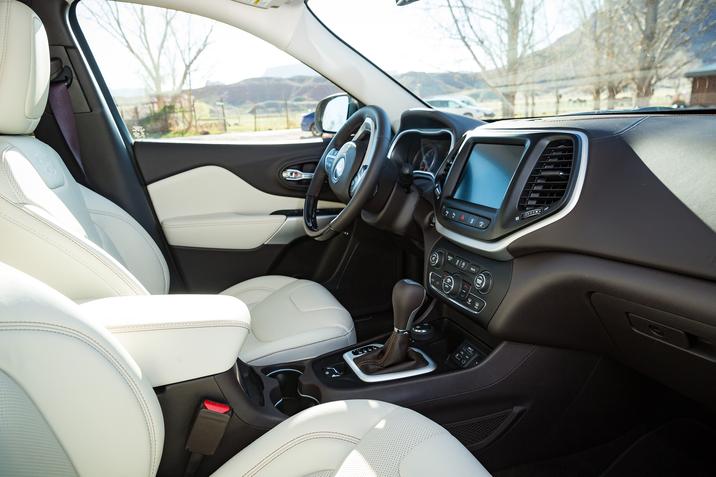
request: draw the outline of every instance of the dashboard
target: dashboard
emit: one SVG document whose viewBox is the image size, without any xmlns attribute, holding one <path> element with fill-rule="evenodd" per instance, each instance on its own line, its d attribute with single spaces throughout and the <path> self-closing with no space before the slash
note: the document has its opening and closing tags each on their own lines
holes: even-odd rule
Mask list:
<svg viewBox="0 0 716 477">
<path fill-rule="evenodd" d="M 412 216 L 420 226 L 420 239 L 424 255 L 424 285 L 447 313 L 484 328 L 496 339 L 587 351 L 610 356 L 704 403 L 716 398 L 716 391 L 702 387 L 716 372 L 716 212 L 716 160 L 716 136 L 710 133 L 716 126 L 715 115 L 626 114 L 565 117 L 501 121 L 488 124 L 433 111 L 413 110 L 404 113 L 389 156 L 400 169 L 413 171 L 411 190 L 401 199 L 414 210 L 391 213 L 393 217 Z"/>
</svg>

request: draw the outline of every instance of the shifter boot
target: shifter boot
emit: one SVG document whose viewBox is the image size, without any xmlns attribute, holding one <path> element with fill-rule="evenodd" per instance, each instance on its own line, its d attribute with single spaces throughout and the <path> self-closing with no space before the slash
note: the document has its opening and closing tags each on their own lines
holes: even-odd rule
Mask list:
<svg viewBox="0 0 716 477">
<path fill-rule="evenodd" d="M 422 356 L 409 348 L 410 336 L 406 333 L 392 333 L 383 347 L 367 353 L 355 359 L 356 363 L 363 372 L 367 374 L 385 374 L 416 369 L 426 366 L 428 364 Z"/>
</svg>

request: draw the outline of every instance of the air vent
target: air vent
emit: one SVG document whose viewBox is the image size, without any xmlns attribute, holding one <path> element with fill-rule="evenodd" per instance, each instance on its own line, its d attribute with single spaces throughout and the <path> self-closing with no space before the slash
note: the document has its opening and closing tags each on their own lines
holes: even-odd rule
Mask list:
<svg viewBox="0 0 716 477">
<path fill-rule="evenodd" d="M 565 195 L 568 188 L 574 161 L 574 141 L 570 139 L 563 139 L 550 142 L 538 160 L 531 173 L 520 197 L 518 207 L 521 212 L 534 210 L 538 215 L 562 199 Z"/>
</svg>

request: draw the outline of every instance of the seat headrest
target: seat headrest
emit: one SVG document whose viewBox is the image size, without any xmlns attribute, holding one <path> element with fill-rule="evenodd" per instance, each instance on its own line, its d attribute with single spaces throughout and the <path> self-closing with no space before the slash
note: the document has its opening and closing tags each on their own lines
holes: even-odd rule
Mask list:
<svg viewBox="0 0 716 477">
<path fill-rule="evenodd" d="M 16 0 L 0 0 L 0 135 L 30 134 L 34 131 L 45 108 L 48 95 L 50 68 L 49 45 L 45 29 L 39 17 L 27 6 Z"/>
</svg>

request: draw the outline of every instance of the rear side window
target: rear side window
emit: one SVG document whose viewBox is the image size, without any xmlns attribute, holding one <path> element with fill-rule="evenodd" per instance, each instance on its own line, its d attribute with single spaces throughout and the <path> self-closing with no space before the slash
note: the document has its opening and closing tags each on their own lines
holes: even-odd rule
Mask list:
<svg viewBox="0 0 716 477">
<path fill-rule="evenodd" d="M 163 8 L 103 0 L 82 0 L 77 7 L 78 21 L 123 120 L 135 140 L 149 139 L 207 141 L 220 142 L 277 143 L 319 139 L 314 120 L 315 107 L 319 99 L 341 91 L 329 81 L 271 44 L 232 26 L 196 15 Z"/>
</svg>

